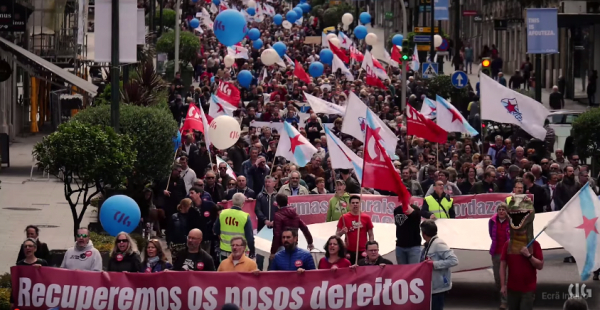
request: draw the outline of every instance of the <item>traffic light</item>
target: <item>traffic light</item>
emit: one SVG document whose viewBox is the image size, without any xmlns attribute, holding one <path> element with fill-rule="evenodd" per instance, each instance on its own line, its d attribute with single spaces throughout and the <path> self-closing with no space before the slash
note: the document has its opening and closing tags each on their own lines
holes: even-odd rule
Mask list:
<svg viewBox="0 0 600 310">
<path fill-rule="evenodd" d="M 404 39 L 402 43 L 402 49 L 401 54 L 402 52 L 402 59 L 403 61 L 407 61 L 411 59 L 413 54 L 413 49 L 410 45 L 409 47 L 409 41 L 406 39 Z"/>
<path fill-rule="evenodd" d="M 489 57 L 485 57 L 482 59 L 481 66 L 481 72 L 486 75 L 491 76 L 491 61 Z"/>
</svg>

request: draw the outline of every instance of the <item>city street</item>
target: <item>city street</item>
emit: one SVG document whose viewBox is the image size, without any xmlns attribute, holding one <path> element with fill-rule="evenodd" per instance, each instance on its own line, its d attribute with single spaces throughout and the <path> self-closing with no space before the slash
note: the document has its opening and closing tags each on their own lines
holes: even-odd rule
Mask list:
<svg viewBox="0 0 600 310">
<path fill-rule="evenodd" d="M 10 267 L 14 265 L 20 244 L 24 238 L 24 227 L 29 224 L 35 224 L 41 227 L 40 240 L 47 243 L 50 249 L 65 249 L 72 246 L 72 222 L 70 210 L 63 196 L 62 183 L 51 177 L 49 181 L 41 178 L 41 173 L 34 171 L 34 177 L 38 181 L 28 181 L 31 165 L 31 151 L 35 142 L 41 140 L 40 136 L 20 138 L 11 146 L 11 168 L 3 170 L 0 176 L 2 189 L 0 191 L 0 248 L 3 254 L 0 258 L 0 273 L 8 272 Z M 562 305 L 568 296 L 569 284 L 580 282 L 575 264 L 566 264 L 561 261 L 568 254 L 562 250 L 545 251 L 545 268 L 538 273 L 538 288 L 536 296 L 536 309 L 562 309 Z M 472 309 L 489 310 L 498 309 L 499 305 L 491 269 L 480 270 L 453 274 L 453 288 L 448 296 L 446 309 Z M 589 280 L 585 283 L 592 291 L 591 309 L 600 310 L 600 283 Z M 82 225 L 86 225 L 95 213 L 88 212 Z M 489 236 L 477 236 L 482 239 Z"/>
</svg>

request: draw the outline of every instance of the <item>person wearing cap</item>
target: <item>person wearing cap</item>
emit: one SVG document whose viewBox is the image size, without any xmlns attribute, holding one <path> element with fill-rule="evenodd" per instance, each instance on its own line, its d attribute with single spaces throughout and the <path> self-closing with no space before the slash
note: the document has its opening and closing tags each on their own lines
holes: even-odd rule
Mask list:
<svg viewBox="0 0 600 310">
<path fill-rule="evenodd" d="M 340 217 L 344 214 L 348 212 L 348 208 L 350 196 L 346 191 L 346 183 L 342 180 L 335 180 L 335 188 L 336 190 L 334 196 L 330 199 L 326 219 L 327 222 L 338 221 Z"/>
<path fill-rule="evenodd" d="M 498 206 L 497 211 L 489 220 L 488 227 L 489 225 L 489 235 L 491 239 L 491 244 L 489 252 L 492 258 L 494 279 L 498 292 L 501 288 L 500 275 L 500 260 L 503 247 L 506 242 L 510 237 L 510 228 L 509 221 L 507 217 L 507 204 L 512 197 L 513 196 L 509 196 L 506 203 L 502 203 Z M 505 310 L 507 303 L 506 298 L 503 294 L 499 294 L 501 303 L 500 308 Z M 522 194 L 523 185 L 519 181 L 521 192 Z"/>
<path fill-rule="evenodd" d="M 360 189 L 361 187 L 357 180 L 353 178 L 349 169 L 340 169 L 340 174 L 342 178 L 342 179 L 345 183 L 346 187 L 346 191 L 351 194 L 360 194 Z"/>
</svg>

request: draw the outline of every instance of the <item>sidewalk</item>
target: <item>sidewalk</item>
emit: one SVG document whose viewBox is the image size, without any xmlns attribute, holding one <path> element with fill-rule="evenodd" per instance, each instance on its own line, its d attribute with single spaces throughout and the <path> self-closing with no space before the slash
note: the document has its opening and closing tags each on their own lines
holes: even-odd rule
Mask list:
<svg viewBox="0 0 600 310">
<path fill-rule="evenodd" d="M 565 110 L 580 111 L 586 111 L 586 105 L 570 99 L 565 99 Z M 469 80 L 474 89 L 479 79 L 479 75 L 478 77 L 479 69 L 480 64 L 474 64 L 472 69 L 473 74 L 468 74 Z M 542 88 L 542 102 L 547 109 L 550 109 L 549 104 L 549 97 L 551 90 Z M 444 65 L 444 74 L 451 75 L 455 71 L 451 63 L 445 60 Z M 507 85 L 511 77 L 511 75 L 504 73 L 504 76 L 507 82 Z"/>
</svg>

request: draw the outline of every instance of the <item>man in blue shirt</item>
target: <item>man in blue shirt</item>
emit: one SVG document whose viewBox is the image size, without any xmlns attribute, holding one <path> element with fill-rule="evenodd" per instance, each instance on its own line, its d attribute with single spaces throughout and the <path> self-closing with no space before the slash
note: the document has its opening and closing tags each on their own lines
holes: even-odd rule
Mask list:
<svg viewBox="0 0 600 310">
<path fill-rule="evenodd" d="M 314 260 L 310 252 L 306 250 L 297 247 L 298 237 L 298 229 L 287 228 L 283 230 L 282 238 L 282 242 L 285 249 L 278 252 L 270 263 L 268 270 L 271 271 L 297 271 L 298 273 L 302 273 L 306 270 L 314 270 L 316 269 Z"/>
</svg>

